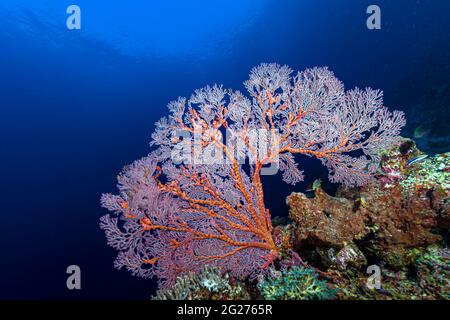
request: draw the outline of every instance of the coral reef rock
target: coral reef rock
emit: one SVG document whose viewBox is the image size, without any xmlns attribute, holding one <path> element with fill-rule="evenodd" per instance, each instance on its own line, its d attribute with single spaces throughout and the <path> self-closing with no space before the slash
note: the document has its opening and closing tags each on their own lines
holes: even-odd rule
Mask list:
<svg viewBox="0 0 450 320">
<path fill-rule="evenodd" d="M 330 270 L 329 272 L 332 284 L 339 288 L 337 295 L 337 299 L 380 300 L 419 300 L 450 299 L 450 253 L 448 248 L 441 248 L 435 245 L 432 245 L 419 254 L 413 263 L 411 271 L 395 271 L 385 268 L 381 268 L 380 289 L 369 288 L 367 284 L 367 276 L 366 272 L 354 270 L 347 270 L 344 272 L 337 270 Z"/>
<path fill-rule="evenodd" d="M 313 245 L 323 252 L 333 248 L 336 252 L 352 243 L 358 243 L 364 253 L 375 256 L 392 267 L 400 269 L 405 268 L 413 262 L 415 257 L 411 252 L 412 248 L 424 247 L 442 240 L 442 233 L 448 232 L 449 225 L 450 153 L 437 155 L 413 162 L 421 154 L 412 140 L 402 139 L 398 144 L 382 153 L 379 173 L 374 181 L 363 187 L 355 188 L 339 188 L 335 197 L 328 195 L 321 189 L 316 190 L 314 198 L 309 198 L 303 193 L 293 193 L 287 199 L 290 217 L 295 223 L 295 242 L 297 248 L 307 245 Z"/>
<path fill-rule="evenodd" d="M 339 251 L 338 251 L 336 255 L 332 256 L 331 262 L 333 266 L 334 264 L 338 269 L 342 270 L 346 270 L 348 266 L 353 266 L 358 269 L 368 264 L 365 256 L 357 246 L 353 244 L 347 245 Z"/>
<path fill-rule="evenodd" d="M 331 197 L 325 193 L 322 189 L 318 189 L 314 198 L 308 198 L 305 194 L 299 193 L 293 193 L 287 199 L 287 203 L 289 207 L 289 216 L 297 224 L 296 235 L 296 241 L 300 243 L 341 248 L 347 243 L 351 242 L 358 234 L 365 232 L 365 227 L 364 216 L 358 212 L 353 210 L 354 206 L 354 201 L 344 198 Z"/>
</svg>

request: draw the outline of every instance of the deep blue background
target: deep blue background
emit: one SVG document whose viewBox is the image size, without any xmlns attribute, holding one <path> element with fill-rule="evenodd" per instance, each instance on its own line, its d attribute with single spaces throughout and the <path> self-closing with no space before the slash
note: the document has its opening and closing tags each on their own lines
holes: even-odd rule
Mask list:
<svg viewBox="0 0 450 320">
<path fill-rule="evenodd" d="M 347 86 L 371 86 L 385 90 L 385 101 L 388 106 L 406 111 L 409 124 L 404 134 L 410 136 L 416 125 L 425 122 L 433 128 L 432 136 L 442 143 L 437 147 L 446 148 L 448 133 L 450 30 L 450 1 L 435 0 L 347 1 L 289 1 L 285 0 L 225 1 L 109 1 L 91 0 L 17 1 L 1 0 L 0 5 L 0 212 L 0 299 L 147 299 L 153 292 L 153 282 L 132 277 L 128 272 L 113 270 L 114 251 L 107 246 L 102 232 L 98 228 L 98 218 L 107 212 L 99 207 L 99 194 L 115 190 L 115 176 L 123 166 L 146 154 L 154 122 L 165 113 L 167 102 L 179 96 L 189 96 L 195 88 L 217 82 L 239 90 L 252 67 L 262 62 L 276 62 L 289 65 L 297 70 L 312 66 L 328 65 Z M 292 188 L 280 188 L 273 178 L 266 186 L 268 205 L 275 214 L 286 215 L 284 197 L 293 190 L 304 190 L 305 185 L 325 172 L 314 164 L 306 163 L 307 182 Z M 82 268 L 82 291 L 70 291 L 65 288 L 66 266 L 76 264 Z M 82 30 L 68 31 L 65 25 L 67 6 L 73 3 L 82 7 Z M 374 3 L 382 8 L 382 30 L 370 31 L 365 27 L 367 6 Z"/>
</svg>

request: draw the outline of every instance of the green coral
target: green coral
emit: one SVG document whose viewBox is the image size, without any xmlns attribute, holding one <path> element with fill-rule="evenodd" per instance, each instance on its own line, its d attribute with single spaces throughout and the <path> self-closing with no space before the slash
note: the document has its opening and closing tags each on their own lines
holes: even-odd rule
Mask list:
<svg viewBox="0 0 450 320">
<path fill-rule="evenodd" d="M 431 294 L 438 299 L 450 299 L 450 250 L 447 248 L 440 248 L 436 246 L 431 246 L 416 262 L 416 273 L 420 286 L 427 294 Z"/>
<path fill-rule="evenodd" d="M 321 300 L 333 299 L 336 293 L 336 289 L 329 288 L 326 281 L 319 280 L 317 272 L 313 269 L 297 266 L 295 266 L 287 271 L 283 271 L 274 276 L 271 276 L 260 284 L 259 288 L 264 298 L 268 300 L 310 300 L 314 299 Z"/>
<path fill-rule="evenodd" d="M 178 278 L 175 284 L 172 288 L 160 291 L 157 295 L 152 298 L 154 300 L 228 300 L 251 299 L 244 285 L 237 281 L 232 281 L 228 273 L 222 274 L 219 269 L 207 266 L 198 274 L 192 272 L 187 275 Z"/>
</svg>

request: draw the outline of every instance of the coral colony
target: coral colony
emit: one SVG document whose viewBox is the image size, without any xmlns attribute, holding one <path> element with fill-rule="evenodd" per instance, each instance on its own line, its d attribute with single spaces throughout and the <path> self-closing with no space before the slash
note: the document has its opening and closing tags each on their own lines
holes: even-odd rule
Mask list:
<svg viewBox="0 0 450 320">
<path fill-rule="evenodd" d="M 381 151 L 400 141 L 399 134 L 405 122 L 403 113 L 398 111 L 390 112 L 383 104 L 381 91 L 368 88 L 345 91 L 343 84 L 326 68 L 313 68 L 294 74 L 289 67 L 276 64 L 261 64 L 251 70 L 249 78 L 245 83 L 248 95 L 215 85 L 196 90 L 189 99 L 179 98 L 168 105 L 170 114 L 157 122 L 151 144 L 155 148 L 150 154 L 126 167 L 118 177 L 119 195 L 103 194 L 101 201 L 103 206 L 114 213 L 101 218 L 101 228 L 105 231 L 109 245 L 120 251 L 114 265 L 118 268 L 125 268 L 135 275 L 146 277 L 156 276 L 162 289 L 168 289 L 183 277 L 201 273 L 206 264 L 236 279 L 255 279 L 266 276 L 290 249 L 285 236 L 276 231 L 265 203 L 261 175 L 280 173 L 287 184 L 295 184 L 304 179 L 295 155 L 303 155 L 319 159 L 329 169 L 329 180 L 351 187 L 365 185 L 372 179 L 379 167 Z M 274 280 L 263 285 L 268 296 L 276 293 L 278 282 Z M 291 274 L 314 275 L 302 269 L 292 269 Z"/>
</svg>

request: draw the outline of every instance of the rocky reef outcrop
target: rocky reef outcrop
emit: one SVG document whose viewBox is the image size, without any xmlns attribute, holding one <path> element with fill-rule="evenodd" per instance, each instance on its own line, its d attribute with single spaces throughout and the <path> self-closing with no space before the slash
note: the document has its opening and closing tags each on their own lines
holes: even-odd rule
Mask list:
<svg viewBox="0 0 450 320">
<path fill-rule="evenodd" d="M 450 263 L 447 246 L 450 222 L 449 215 L 450 183 L 450 153 L 427 157 L 420 152 L 412 140 L 404 139 L 399 143 L 382 154 L 379 171 L 374 181 L 366 186 L 357 188 L 346 188 L 340 187 L 334 196 L 328 195 L 323 189 L 317 189 L 313 197 L 300 193 L 293 193 L 287 199 L 289 215 L 293 222 L 293 245 L 296 251 L 311 263 L 326 271 L 337 286 L 341 288 L 340 298 L 362 298 L 413 299 L 417 298 L 434 299 L 448 299 L 450 294 L 449 273 Z M 367 277 L 365 266 L 374 264 L 380 266 L 384 280 L 383 289 L 376 291 L 368 290 L 365 284 Z"/>
<path fill-rule="evenodd" d="M 406 267 L 411 257 L 409 249 L 424 247 L 441 241 L 450 224 L 449 212 L 450 178 L 450 154 L 444 154 L 424 159 L 411 164 L 412 160 L 421 155 L 413 141 L 405 139 L 383 154 L 378 175 L 374 181 L 365 187 L 355 188 L 340 188 L 335 196 L 330 196 L 321 189 L 316 190 L 313 199 L 302 193 L 293 193 L 287 199 L 290 217 L 296 226 L 294 233 L 295 247 L 300 250 L 305 247 L 312 246 L 319 252 L 332 250 L 338 252 L 349 244 L 358 245 L 367 254 L 373 256 L 395 268 Z"/>
</svg>

